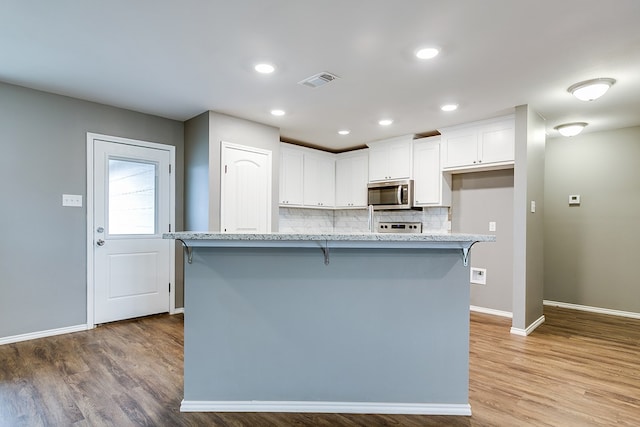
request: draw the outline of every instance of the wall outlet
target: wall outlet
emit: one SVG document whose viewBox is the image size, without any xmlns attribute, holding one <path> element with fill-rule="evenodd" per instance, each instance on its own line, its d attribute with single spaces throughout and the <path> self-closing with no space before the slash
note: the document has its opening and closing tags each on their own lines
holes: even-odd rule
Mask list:
<svg viewBox="0 0 640 427">
<path fill-rule="evenodd" d="M 63 194 L 62 197 L 62 206 L 75 207 L 82 207 L 82 195 L 77 195 Z"/>
<path fill-rule="evenodd" d="M 569 195 L 569 205 L 580 205 L 580 195 Z"/>
<path fill-rule="evenodd" d="M 486 269 L 480 268 L 471 267 L 470 272 L 470 282 L 474 284 L 486 285 Z"/>
<path fill-rule="evenodd" d="M 535 213 L 536 211 L 536 202 L 532 200 L 530 205 L 530 209 L 531 213 Z"/>
<path fill-rule="evenodd" d="M 489 224 L 489 231 L 495 232 L 496 230 L 496 222 L 494 221 L 490 221 Z"/>
</svg>

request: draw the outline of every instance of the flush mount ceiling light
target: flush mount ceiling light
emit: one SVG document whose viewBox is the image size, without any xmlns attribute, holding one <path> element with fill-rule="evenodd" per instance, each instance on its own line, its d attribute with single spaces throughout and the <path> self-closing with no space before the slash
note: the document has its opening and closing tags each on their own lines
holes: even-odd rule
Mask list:
<svg viewBox="0 0 640 427">
<path fill-rule="evenodd" d="M 350 134 L 350 130 L 344 129 L 343 130 L 339 130 L 338 133 L 338 134 L 343 135 L 348 135 Z"/>
<path fill-rule="evenodd" d="M 441 106 L 441 110 L 447 112 L 455 111 L 458 107 L 458 105 L 456 104 L 448 104 Z"/>
<path fill-rule="evenodd" d="M 556 126 L 554 129 L 558 131 L 562 136 L 569 137 L 574 136 L 579 134 L 588 124 L 584 122 L 575 122 L 573 123 L 569 123 Z"/>
<path fill-rule="evenodd" d="M 256 65 L 255 65 L 254 69 L 259 73 L 264 74 L 269 74 L 274 72 L 276 68 L 272 65 L 267 63 L 261 63 Z"/>
<path fill-rule="evenodd" d="M 382 126 L 388 126 L 392 124 L 393 122 L 393 120 L 391 119 L 383 119 L 379 121 L 378 124 Z"/>
<path fill-rule="evenodd" d="M 431 47 L 429 48 L 423 48 L 418 50 L 415 54 L 417 58 L 422 59 L 429 59 L 433 58 L 439 54 L 439 50 L 436 48 Z"/>
<path fill-rule="evenodd" d="M 271 110 L 271 114 L 275 116 L 281 116 L 285 115 L 285 111 L 278 109 L 273 109 L 275 110 Z"/>
<path fill-rule="evenodd" d="M 592 101 L 604 95 L 608 90 L 617 80 L 610 78 L 597 78 L 574 84 L 567 89 L 568 92 L 573 94 L 577 99 L 584 101 Z"/>
</svg>

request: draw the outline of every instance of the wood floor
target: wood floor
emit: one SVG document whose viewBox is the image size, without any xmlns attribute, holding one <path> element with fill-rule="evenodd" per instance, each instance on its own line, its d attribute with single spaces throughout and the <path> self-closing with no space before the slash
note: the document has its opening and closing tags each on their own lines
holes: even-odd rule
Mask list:
<svg viewBox="0 0 640 427">
<path fill-rule="evenodd" d="M 0 346 L 0 426 L 334 426 L 357 427 L 382 426 L 586 426 L 640 425 L 640 321 L 555 308 L 545 307 L 546 322 L 527 338 L 509 334 L 510 320 L 476 313 L 471 314 L 470 400 L 473 417 L 315 414 L 279 414 L 179 413 L 179 407 L 182 397 L 183 316 L 164 315 L 107 325 L 94 330 Z"/>
</svg>

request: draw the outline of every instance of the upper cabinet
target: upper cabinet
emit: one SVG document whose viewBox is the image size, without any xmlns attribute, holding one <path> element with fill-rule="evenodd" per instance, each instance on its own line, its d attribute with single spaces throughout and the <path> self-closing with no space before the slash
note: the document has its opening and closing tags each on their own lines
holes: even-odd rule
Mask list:
<svg viewBox="0 0 640 427">
<path fill-rule="evenodd" d="M 369 182 L 403 179 L 408 179 L 411 177 L 412 159 L 412 145 L 413 135 L 407 135 L 405 136 L 368 143 L 369 149 Z"/>
<path fill-rule="evenodd" d="M 367 206 L 368 161 L 368 150 L 364 149 L 340 154 L 336 155 L 335 174 L 336 178 L 335 199 L 335 206 L 338 208 L 363 208 Z"/>
<path fill-rule="evenodd" d="M 304 205 L 308 207 L 329 208 L 333 208 L 335 204 L 335 155 L 330 153 L 325 153 L 321 151 L 308 149 L 304 151 L 303 186 L 303 199 Z"/>
<path fill-rule="evenodd" d="M 279 203 L 283 206 L 303 206 L 303 163 L 304 159 L 302 150 L 298 147 L 286 144 L 281 144 L 280 157 Z"/>
<path fill-rule="evenodd" d="M 300 207 L 333 208 L 335 203 L 335 155 L 318 150 L 311 149 L 290 144 L 281 143 L 280 166 L 279 204 L 283 207 Z"/>
<path fill-rule="evenodd" d="M 488 170 L 513 167 L 514 161 L 515 133 L 515 122 L 514 115 L 508 116 L 441 129 L 442 161 L 443 159 L 442 169 L 451 171 L 468 169 L 481 170 Z"/>
<path fill-rule="evenodd" d="M 451 173 L 443 174 L 441 167 L 441 137 L 430 137 L 415 140 L 413 157 L 414 165 L 413 169 L 414 173 L 414 205 L 419 207 L 438 206 L 450 206 L 451 202 Z"/>
</svg>

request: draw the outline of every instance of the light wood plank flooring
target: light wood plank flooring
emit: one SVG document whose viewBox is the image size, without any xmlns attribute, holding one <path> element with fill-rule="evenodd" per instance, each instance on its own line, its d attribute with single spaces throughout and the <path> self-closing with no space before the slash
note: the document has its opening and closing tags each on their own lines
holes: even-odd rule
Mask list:
<svg viewBox="0 0 640 427">
<path fill-rule="evenodd" d="M 640 321 L 555 308 L 545 307 L 546 322 L 527 338 L 509 334 L 510 320 L 476 313 L 471 313 L 470 399 L 473 417 L 316 414 L 277 414 L 179 413 L 179 405 L 182 398 L 183 317 L 163 315 L 106 325 L 94 330 L 0 346 L 0 426 L 335 426 L 355 427 L 382 426 L 636 426 L 640 424 Z"/>
</svg>

